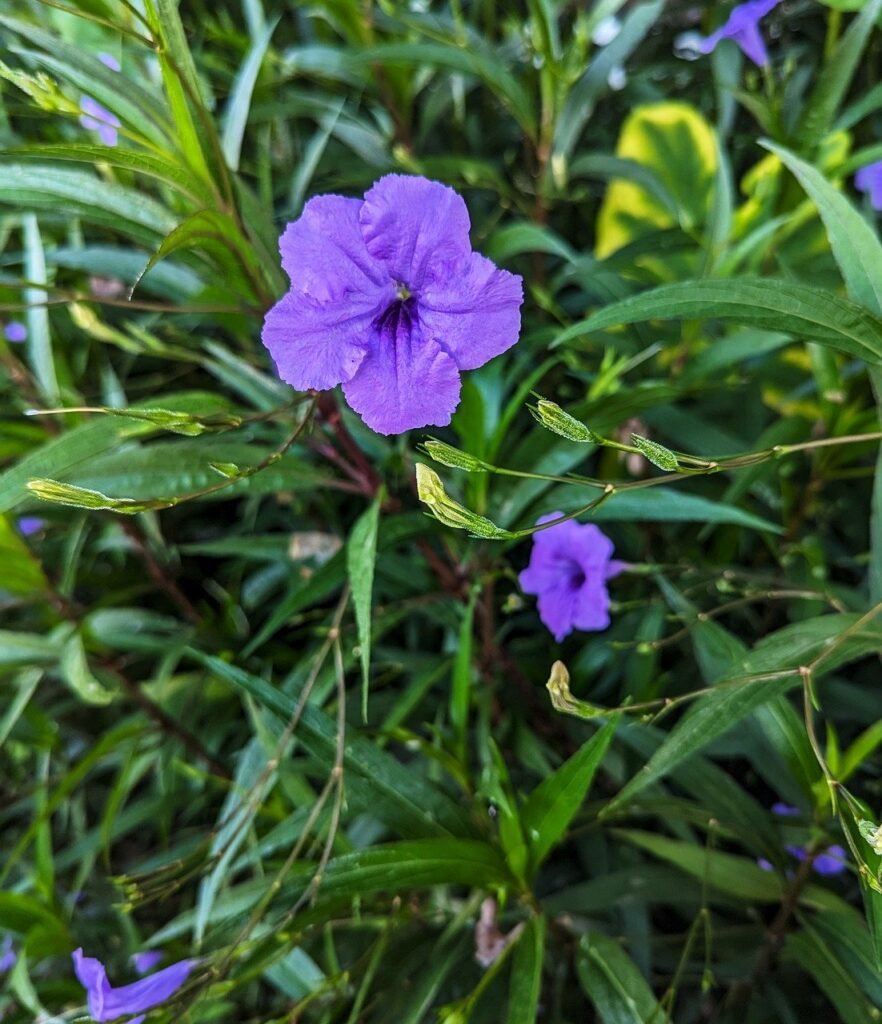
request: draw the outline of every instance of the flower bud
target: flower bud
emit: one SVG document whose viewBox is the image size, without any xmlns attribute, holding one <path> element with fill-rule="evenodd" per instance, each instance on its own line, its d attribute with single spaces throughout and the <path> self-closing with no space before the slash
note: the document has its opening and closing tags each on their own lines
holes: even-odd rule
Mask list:
<svg viewBox="0 0 882 1024">
<path fill-rule="evenodd" d="M 506 539 L 512 536 L 509 532 L 498 527 L 488 519 L 469 510 L 448 496 L 437 473 L 424 464 L 418 463 L 416 469 L 418 498 L 427 505 L 430 512 L 443 524 L 455 529 L 466 529 L 472 536 L 488 539 Z"/>
<path fill-rule="evenodd" d="M 572 441 L 580 443 L 601 443 L 601 439 L 581 422 L 572 416 L 555 403 L 540 397 L 536 406 L 529 409 L 538 422 L 548 429 Z"/>
<path fill-rule="evenodd" d="M 647 460 L 658 468 L 668 471 L 677 471 L 680 467 L 676 456 L 668 449 L 662 445 L 633 433 L 631 437 L 634 445 Z"/>
<path fill-rule="evenodd" d="M 459 469 L 469 472 L 486 472 L 486 465 L 474 456 L 435 439 L 429 439 L 420 446 L 422 450 L 434 460 L 451 468 Z"/>
</svg>

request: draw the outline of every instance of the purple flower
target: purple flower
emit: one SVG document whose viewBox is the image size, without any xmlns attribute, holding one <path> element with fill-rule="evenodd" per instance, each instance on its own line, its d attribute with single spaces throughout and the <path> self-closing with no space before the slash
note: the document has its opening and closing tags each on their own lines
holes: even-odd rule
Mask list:
<svg viewBox="0 0 882 1024">
<path fill-rule="evenodd" d="M 722 39 L 732 39 L 752 62 L 759 66 L 767 65 L 769 59 L 765 44 L 757 23 L 774 8 L 781 0 L 748 0 L 733 9 L 727 21 L 711 35 L 703 39 L 699 46 L 701 53 L 708 54 L 713 51 Z"/>
<path fill-rule="evenodd" d="M 387 175 L 374 184 L 361 200 L 330 195 L 310 199 L 299 219 L 288 225 L 280 240 L 282 263 L 291 280 L 291 290 L 267 313 L 261 338 L 274 359 L 280 376 L 295 388 L 325 390 L 342 383 L 346 400 L 370 428 L 387 435 L 425 426 L 448 424 L 460 398 L 460 371 L 478 368 L 516 343 L 520 331 L 521 278 L 496 268 L 492 262 L 471 250 L 469 217 L 464 201 L 453 189 L 421 177 Z"/>
<path fill-rule="evenodd" d="M 594 524 L 579 524 L 570 520 L 535 534 L 529 565 L 518 577 L 524 592 L 538 595 L 539 616 L 559 643 L 574 629 L 601 630 L 609 626 L 609 598 L 605 581 L 621 571 L 624 564 L 611 560 L 614 545 Z M 537 526 L 560 518 L 561 513 L 554 512 L 539 518 Z"/>
<path fill-rule="evenodd" d="M 882 161 L 878 161 L 860 168 L 855 175 L 855 186 L 858 190 L 869 194 L 871 207 L 876 210 L 882 210 Z"/>
<path fill-rule="evenodd" d="M 34 516 L 22 516 L 17 521 L 17 526 L 21 535 L 27 537 L 39 532 L 44 528 L 46 522 L 42 518 Z"/>
<path fill-rule="evenodd" d="M 0 975 L 9 971 L 15 966 L 17 960 L 17 954 L 12 948 L 12 937 L 7 935 L 0 947 Z"/>
<path fill-rule="evenodd" d="M 24 323 L 17 321 L 9 321 L 4 328 L 4 336 L 8 342 L 19 343 L 26 341 L 28 332 Z"/>
<path fill-rule="evenodd" d="M 104 52 L 97 53 L 98 60 L 112 71 L 117 72 L 121 72 L 121 66 L 118 60 L 111 54 Z"/>
<path fill-rule="evenodd" d="M 812 865 L 814 871 L 823 876 L 833 876 L 841 873 L 847 869 L 847 854 L 843 847 L 837 844 L 833 844 L 825 851 L 816 856 Z M 804 847 L 789 845 L 784 848 L 799 861 L 804 861 L 809 854 Z"/>
<path fill-rule="evenodd" d="M 97 131 L 102 143 L 110 147 L 116 146 L 118 139 L 118 134 L 117 130 L 121 124 L 118 118 L 92 97 L 82 96 L 80 104 L 82 114 L 79 119 L 81 125 L 88 129 Z"/>
<path fill-rule="evenodd" d="M 138 981 L 118 988 L 111 987 L 104 967 L 98 959 L 83 956 L 82 949 L 77 949 L 72 955 L 76 975 L 86 991 L 90 1016 L 97 1022 L 112 1021 L 119 1017 L 148 1010 L 164 1002 L 182 985 L 195 965 L 195 960 L 183 960 Z M 128 1024 L 139 1024 L 145 1017 L 140 1015 Z"/>
<path fill-rule="evenodd" d="M 778 816 L 785 817 L 799 817 L 802 813 L 800 809 L 794 806 L 779 801 L 774 803 L 771 808 L 772 813 Z"/>
<path fill-rule="evenodd" d="M 160 963 L 163 957 L 163 953 L 158 950 L 148 950 L 133 954 L 131 958 L 132 963 L 136 971 L 140 974 L 147 974 Z"/>
</svg>

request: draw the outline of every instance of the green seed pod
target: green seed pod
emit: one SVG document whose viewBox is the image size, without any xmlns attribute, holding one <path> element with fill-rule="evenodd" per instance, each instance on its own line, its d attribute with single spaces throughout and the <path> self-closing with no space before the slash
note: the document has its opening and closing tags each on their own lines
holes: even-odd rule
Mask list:
<svg viewBox="0 0 882 1024">
<path fill-rule="evenodd" d="M 530 407 L 530 411 L 538 422 L 545 427 L 555 433 L 577 443 L 602 443 L 602 439 L 582 423 L 553 402 L 540 397 L 535 407 Z"/>
<path fill-rule="evenodd" d="M 676 456 L 667 448 L 655 442 L 635 434 L 631 434 L 633 444 L 646 459 L 658 468 L 667 471 L 677 471 L 680 467 Z"/>
<path fill-rule="evenodd" d="M 451 468 L 459 469 L 469 472 L 486 472 L 486 466 L 482 461 L 471 455 L 436 439 L 429 439 L 420 446 L 422 450 L 434 460 Z"/>
</svg>

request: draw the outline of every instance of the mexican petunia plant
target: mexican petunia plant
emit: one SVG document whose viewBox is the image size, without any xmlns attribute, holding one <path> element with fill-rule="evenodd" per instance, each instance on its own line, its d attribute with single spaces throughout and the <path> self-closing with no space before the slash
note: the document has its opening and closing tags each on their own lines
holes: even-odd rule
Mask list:
<svg viewBox="0 0 882 1024">
<path fill-rule="evenodd" d="M 882 465 L 881 0 L 803 0 L 472 3 L 248 0 L 5 0 L 0 7 L 0 1007 L 2 1024 L 294 1024 L 869 1024 L 882 1016 Z"/>
</svg>

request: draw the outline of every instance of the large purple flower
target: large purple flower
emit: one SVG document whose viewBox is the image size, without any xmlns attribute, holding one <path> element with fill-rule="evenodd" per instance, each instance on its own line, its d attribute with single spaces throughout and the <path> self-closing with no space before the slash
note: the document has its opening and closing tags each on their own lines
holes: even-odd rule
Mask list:
<svg viewBox="0 0 882 1024">
<path fill-rule="evenodd" d="M 496 268 L 492 262 L 471 250 L 469 217 L 464 201 L 453 189 L 421 177 L 387 175 L 374 184 L 361 200 L 330 195 L 310 199 L 299 219 L 288 225 L 280 240 L 282 263 L 291 280 L 291 289 L 267 314 L 261 336 L 283 379 L 296 388 L 324 390 L 342 384 L 347 401 L 372 429 L 387 435 L 425 426 L 448 424 L 460 397 L 460 372 L 477 368 L 516 343 L 520 328 L 521 278 Z"/>
<path fill-rule="evenodd" d="M 758 26 L 759 21 L 766 16 L 781 0 L 748 0 L 733 9 L 727 21 L 712 34 L 701 41 L 699 48 L 701 53 L 708 54 L 713 51 L 719 42 L 724 39 L 732 39 L 752 62 L 761 67 L 767 65 L 769 60 L 764 40 Z"/>
<path fill-rule="evenodd" d="M 525 593 L 538 595 L 538 608 L 540 617 L 559 643 L 573 630 L 601 630 L 609 627 L 609 600 L 606 581 L 621 571 L 624 564 L 611 560 L 614 544 L 593 524 L 580 524 L 571 520 L 535 533 L 529 566 L 518 576 Z M 537 526 L 561 517 L 561 513 L 554 512 L 539 518 Z"/>
<path fill-rule="evenodd" d="M 113 1021 L 122 1016 L 148 1010 L 166 1001 L 185 981 L 195 965 L 196 960 L 183 960 L 128 985 L 114 988 L 109 983 L 104 965 L 97 958 L 85 957 L 81 949 L 77 949 L 72 955 L 76 976 L 86 991 L 90 1016 L 97 1022 Z M 145 1016 L 139 1016 L 131 1020 L 128 1024 L 140 1024 Z"/>
<path fill-rule="evenodd" d="M 869 194 L 870 204 L 874 210 L 882 210 L 882 161 L 878 161 L 860 168 L 855 175 L 855 187 L 860 191 Z"/>
</svg>

